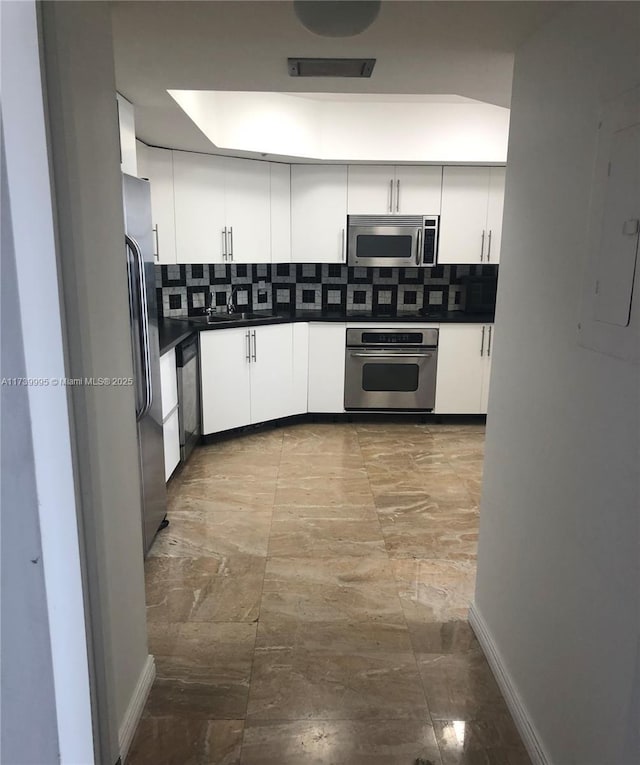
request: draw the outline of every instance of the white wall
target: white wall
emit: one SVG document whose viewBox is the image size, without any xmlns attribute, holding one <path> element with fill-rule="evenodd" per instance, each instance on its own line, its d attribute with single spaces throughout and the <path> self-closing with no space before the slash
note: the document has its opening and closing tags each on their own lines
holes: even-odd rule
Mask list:
<svg viewBox="0 0 640 765">
<path fill-rule="evenodd" d="M 216 147 L 227 150 L 262 152 L 272 155 L 334 161 L 469 163 L 501 164 L 505 163 L 509 123 L 509 109 L 456 96 L 329 94 L 301 94 L 170 90 L 170 94 Z"/>
<path fill-rule="evenodd" d="M 522 47 L 516 56 L 494 358 L 488 424 L 475 607 L 483 620 L 550 762 L 559 765 L 631 765 L 640 761 L 639 725 L 640 715 L 640 516 L 639 493 L 640 371 L 637 366 L 581 347 L 578 342 L 582 274 L 585 263 L 590 188 L 601 103 L 640 82 L 640 11 L 636 3 L 572 3 Z M 640 303 L 636 280 L 635 331 Z"/>
<path fill-rule="evenodd" d="M 44 111 L 36 5 L 34 1 L 2 3 L 2 109 L 7 187 L 3 187 L 2 212 L 3 253 L 2 292 L 3 301 L 2 374 L 45 381 L 2 392 L 2 545 L 2 650 L 2 761 L 9 763 L 60 762 L 64 765 L 91 764 L 94 760 L 86 632 L 68 403 L 65 387 L 50 383 L 66 376 Z M 57 742 L 50 726 L 57 725 Z M 5 598 L 7 585 L 13 592 Z"/>
<path fill-rule="evenodd" d="M 132 367 L 122 196 L 110 13 L 107 2 L 76 3 L 42 3 L 46 80 L 60 246 L 60 263 L 65 311 L 69 377 L 131 377 Z M 108 669 L 95 679 L 104 683 L 103 696 L 113 695 L 111 713 L 116 731 L 130 718 L 133 701 L 148 660 L 145 608 L 140 486 L 134 392 L 132 386 L 102 387 L 80 386 L 69 389 L 73 408 L 79 489 L 82 497 L 88 580 L 91 598 L 94 641 L 102 646 L 96 654 L 96 667 L 99 674 L 102 662 Z"/>
<path fill-rule="evenodd" d="M 0 450 L 0 521 L 2 530 L 0 555 L 1 659 L 0 705 L 2 712 L 0 734 L 0 760 L 18 765 L 37 762 L 55 762 L 58 751 L 57 717 L 42 552 L 28 394 L 27 387 L 4 385 L 0 387 L 0 411 L 2 419 Z M 0 285 L 1 326 L 0 351 L 0 377 L 26 377 L 19 307 L 17 279 L 3 139 L 2 140 L 0 201 L 2 206 Z"/>
</svg>

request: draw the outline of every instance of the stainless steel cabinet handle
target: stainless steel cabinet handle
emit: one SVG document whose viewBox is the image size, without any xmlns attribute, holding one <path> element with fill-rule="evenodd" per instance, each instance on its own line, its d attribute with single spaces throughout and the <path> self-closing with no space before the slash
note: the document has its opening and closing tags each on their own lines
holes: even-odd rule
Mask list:
<svg viewBox="0 0 640 765">
<path fill-rule="evenodd" d="M 481 352 L 481 356 L 485 355 L 484 354 L 485 331 L 485 326 L 483 326 L 482 329 L 482 333 Z"/>
<path fill-rule="evenodd" d="M 255 363 L 257 360 L 257 344 L 256 335 L 256 331 L 255 329 L 252 333 L 253 337 L 253 356 L 252 358 Z"/>
<path fill-rule="evenodd" d="M 345 233 L 345 228 L 341 228 L 341 258 L 342 262 L 346 262 L 346 256 Z"/>
<path fill-rule="evenodd" d="M 485 236 L 485 232 L 483 229 L 482 233 L 481 242 L 481 262 L 483 261 L 484 251 Z"/>
<path fill-rule="evenodd" d="M 417 237 L 416 256 L 416 266 L 420 266 L 422 259 L 422 230 L 419 228 Z"/>
<path fill-rule="evenodd" d="M 489 230 L 488 239 L 487 258 L 487 262 L 490 262 L 491 247 L 492 237 L 492 230 Z"/>
<path fill-rule="evenodd" d="M 250 364 L 251 362 L 251 345 L 250 332 L 248 329 L 246 332 L 246 339 L 247 343 L 246 350 L 246 359 Z"/>
<path fill-rule="evenodd" d="M 350 352 L 350 356 L 360 358 L 370 358 L 391 360 L 401 358 L 399 359 L 408 358 L 431 358 L 433 354 L 429 353 L 377 353 L 355 352 Z"/>
<path fill-rule="evenodd" d="M 400 181 L 398 178 L 396 188 L 396 212 L 399 212 L 399 208 L 400 190 Z"/>
<path fill-rule="evenodd" d="M 153 231 L 155 235 L 155 240 L 156 246 L 154 255 L 155 259 L 159 261 L 159 240 L 158 225 L 156 224 L 153 229 Z"/>
<path fill-rule="evenodd" d="M 230 259 L 233 263 L 234 258 L 233 245 L 233 226 L 229 227 L 229 253 Z"/>
<path fill-rule="evenodd" d="M 390 179 L 389 186 L 389 212 L 390 214 L 393 210 L 393 179 Z"/>
<path fill-rule="evenodd" d="M 492 326 L 489 326 L 488 331 L 488 341 L 487 356 L 489 357 L 491 356 L 491 352 L 492 332 Z"/>
<path fill-rule="evenodd" d="M 222 254 L 223 260 L 227 261 L 227 228 L 225 227 L 222 231 Z"/>
</svg>

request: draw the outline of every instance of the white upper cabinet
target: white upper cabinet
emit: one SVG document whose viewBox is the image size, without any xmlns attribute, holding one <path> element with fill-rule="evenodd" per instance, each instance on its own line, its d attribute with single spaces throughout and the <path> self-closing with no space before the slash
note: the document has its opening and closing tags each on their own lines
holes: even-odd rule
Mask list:
<svg viewBox="0 0 640 765">
<path fill-rule="evenodd" d="M 282 263 L 291 262 L 291 178 L 290 165 L 281 163 L 269 163 L 270 169 L 270 194 L 271 216 L 271 262 Z"/>
<path fill-rule="evenodd" d="M 490 178 L 487 221 L 488 235 L 489 237 L 487 249 L 487 262 L 494 263 L 499 263 L 500 259 L 503 216 L 505 186 L 505 179 L 506 169 L 503 167 L 492 167 L 490 174 Z"/>
<path fill-rule="evenodd" d="M 150 182 L 153 227 L 154 231 L 154 252 L 157 264 L 176 264 L 176 246 L 173 159 L 173 152 L 165 149 L 149 147 L 138 141 L 137 145 L 138 173 L 139 177 L 147 178 Z"/>
<path fill-rule="evenodd" d="M 270 199 L 270 170 L 268 162 L 225 157 L 220 158 L 224 171 L 225 218 L 227 245 L 227 260 L 231 262 L 250 263 L 271 262 Z"/>
<path fill-rule="evenodd" d="M 438 263 L 499 263 L 504 189 L 504 168 L 472 167 L 444 167 L 443 174 L 442 199 Z"/>
<path fill-rule="evenodd" d="M 393 212 L 394 198 L 395 166 L 361 165 L 349 165 L 348 170 L 348 214 L 353 215 L 387 215 Z"/>
<path fill-rule="evenodd" d="M 251 263 L 272 262 L 272 207 L 271 194 L 272 178 L 271 163 L 260 161 L 174 151 L 173 160 L 176 239 L 176 258 L 179 263 Z M 286 206 L 289 206 L 288 186 L 284 177 L 280 177 L 276 170 L 276 190 L 279 202 L 279 216 L 276 228 L 276 245 L 288 252 L 288 213 L 284 208 L 283 196 L 286 188 Z"/>
<path fill-rule="evenodd" d="M 135 176 L 138 176 L 135 128 L 134 105 L 118 93 L 116 95 L 116 104 L 119 128 L 120 159 L 122 172 Z"/>
<path fill-rule="evenodd" d="M 223 158 L 211 155 L 173 151 L 174 176 L 176 249 L 178 263 L 217 263 L 226 262 L 228 255 L 228 238 L 226 229 L 225 208 L 224 164 Z"/>
<path fill-rule="evenodd" d="M 442 186 L 442 166 L 404 166 L 352 165 L 348 169 L 348 213 L 370 215 L 396 214 L 405 215 L 435 215 L 440 214 Z"/>
<path fill-rule="evenodd" d="M 347 165 L 310 165 L 296 164 L 291 166 L 291 217 L 292 263 L 315 262 L 342 263 L 346 258 L 347 175 Z"/>
<path fill-rule="evenodd" d="M 395 180 L 395 200 L 394 213 L 404 215 L 438 215 L 441 210 L 442 182 L 442 166 L 397 166 Z"/>
</svg>

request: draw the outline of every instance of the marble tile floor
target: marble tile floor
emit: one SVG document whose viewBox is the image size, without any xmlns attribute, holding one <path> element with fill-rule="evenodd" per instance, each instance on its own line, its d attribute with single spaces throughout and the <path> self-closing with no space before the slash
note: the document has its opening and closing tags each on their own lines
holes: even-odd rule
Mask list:
<svg viewBox="0 0 640 765">
<path fill-rule="evenodd" d="M 255 431 L 199 448 L 169 486 L 169 527 L 159 534 L 145 565 L 150 649 L 156 660 L 157 676 L 125 765 L 413 765 L 418 757 L 439 765 L 526 765 L 530 763 L 490 669 L 466 620 L 474 585 L 485 427 L 478 424 L 424 424 L 394 419 L 387 421 L 296 424 Z"/>
</svg>

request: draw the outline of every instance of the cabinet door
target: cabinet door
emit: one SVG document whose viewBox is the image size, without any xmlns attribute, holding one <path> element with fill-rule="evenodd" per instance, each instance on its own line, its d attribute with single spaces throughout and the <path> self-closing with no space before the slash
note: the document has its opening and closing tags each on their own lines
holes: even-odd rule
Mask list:
<svg viewBox="0 0 640 765">
<path fill-rule="evenodd" d="M 309 328 L 309 370 L 308 411 L 315 413 L 335 413 L 344 412 L 345 345 L 346 341 L 346 324 L 318 324 L 310 323 Z"/>
<path fill-rule="evenodd" d="M 221 158 L 209 155 L 177 151 L 173 151 L 176 241 L 177 263 L 221 263 L 224 259 L 223 231 L 225 224 L 224 166 Z"/>
<path fill-rule="evenodd" d="M 484 325 L 474 324 L 472 325 L 440 325 L 438 351 L 435 412 L 439 414 L 475 414 L 483 412 L 482 389 L 485 366 L 485 356 L 487 344 L 487 331 Z"/>
<path fill-rule="evenodd" d="M 167 418 L 168 414 L 177 407 L 178 403 L 177 382 L 176 355 L 175 349 L 171 349 L 160 357 L 160 374 L 162 405 L 162 417 L 163 421 Z"/>
<path fill-rule="evenodd" d="M 490 383 L 492 358 L 494 343 L 494 325 L 486 325 L 486 336 L 487 342 L 483 359 L 484 368 L 483 369 L 483 375 L 481 401 L 481 413 L 487 413 L 488 409 L 488 403 Z"/>
<path fill-rule="evenodd" d="M 290 164 L 270 163 L 270 181 L 271 185 L 270 194 L 271 216 L 271 261 L 277 263 L 284 263 L 291 262 L 291 181 Z"/>
<path fill-rule="evenodd" d="M 137 142 L 135 136 L 135 121 L 133 104 L 116 92 L 116 104 L 119 127 L 119 136 L 121 167 L 122 172 L 135 176 L 139 176 L 137 164 Z"/>
<path fill-rule="evenodd" d="M 293 326 L 293 388 L 292 405 L 290 414 L 305 414 L 308 410 L 308 370 L 309 360 L 309 325 L 306 323 L 295 323 Z"/>
<path fill-rule="evenodd" d="M 251 352 L 252 360 L 250 366 L 251 394 L 251 423 L 258 423 L 291 415 L 293 388 L 293 325 L 289 324 L 262 326 L 251 329 Z"/>
<path fill-rule="evenodd" d="M 499 263 L 500 259 L 503 215 L 505 184 L 505 167 L 494 167 L 490 169 L 490 180 L 488 204 L 487 226 L 489 239 L 488 238 L 486 253 L 486 261 L 492 263 Z"/>
<path fill-rule="evenodd" d="M 350 165 L 348 169 L 348 213 L 361 215 L 390 214 L 395 210 L 394 204 L 395 182 L 395 166 L 361 165 Z"/>
<path fill-rule="evenodd" d="M 250 424 L 251 419 L 250 412 L 250 368 L 248 358 L 248 330 L 243 328 L 205 331 L 200 333 L 200 342 L 202 427 L 204 435 Z"/>
<path fill-rule="evenodd" d="M 443 172 L 442 199 L 438 263 L 479 263 L 484 261 L 487 244 L 487 218 L 489 187 L 491 169 L 484 167 L 444 167 Z"/>
<path fill-rule="evenodd" d="M 156 263 L 161 264 L 176 264 L 175 208 L 174 201 L 173 153 L 169 150 L 149 147 L 138 141 L 138 173 L 140 177 L 148 178 L 150 182 L 152 217 L 155 236 L 154 246 Z"/>
<path fill-rule="evenodd" d="M 402 215 L 438 215 L 441 211 L 442 185 L 442 166 L 396 166 L 394 193 L 395 197 L 393 212 Z"/>
<path fill-rule="evenodd" d="M 179 414 L 177 406 L 166 420 L 163 425 L 164 465 L 165 463 L 165 480 L 167 482 L 180 461 L 179 422 Z"/>
<path fill-rule="evenodd" d="M 299 164 L 291 166 L 292 262 L 319 262 L 340 263 L 345 262 L 346 252 L 347 174 L 347 167 L 335 165 L 304 165 Z"/>
<path fill-rule="evenodd" d="M 228 233 L 228 252 L 231 262 L 250 263 L 271 262 L 270 197 L 270 171 L 268 162 L 231 158 L 220 158 L 225 168 L 225 216 Z"/>
</svg>

